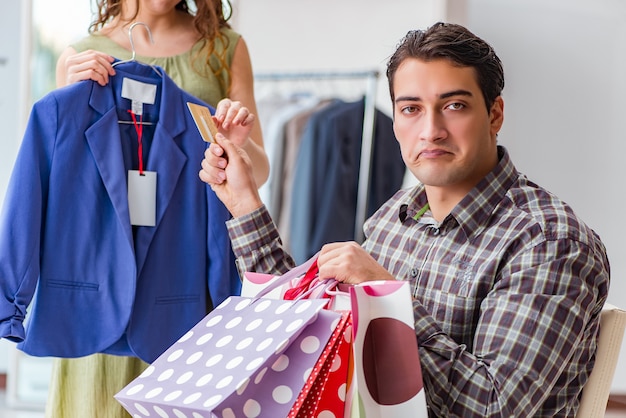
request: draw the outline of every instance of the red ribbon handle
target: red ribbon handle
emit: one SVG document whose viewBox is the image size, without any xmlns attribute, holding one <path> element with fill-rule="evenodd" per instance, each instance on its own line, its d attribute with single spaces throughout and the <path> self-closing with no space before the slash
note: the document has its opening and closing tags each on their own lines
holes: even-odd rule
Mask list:
<svg viewBox="0 0 626 418">
<path fill-rule="evenodd" d="M 297 285 L 291 288 L 286 291 L 283 297 L 286 300 L 294 300 L 308 290 L 312 282 L 316 279 L 318 274 L 319 269 L 318 271 L 317 258 L 308 269 L 304 275 L 300 280 Z"/>
</svg>

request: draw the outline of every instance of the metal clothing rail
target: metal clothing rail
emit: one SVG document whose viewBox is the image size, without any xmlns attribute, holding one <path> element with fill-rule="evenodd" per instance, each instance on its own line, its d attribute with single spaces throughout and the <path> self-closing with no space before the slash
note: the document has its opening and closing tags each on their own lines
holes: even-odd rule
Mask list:
<svg viewBox="0 0 626 418">
<path fill-rule="evenodd" d="M 363 225 L 367 215 L 367 205 L 371 171 L 375 121 L 377 84 L 380 73 L 378 70 L 358 71 L 297 72 L 259 73 L 254 75 L 254 79 L 260 81 L 311 80 L 346 79 L 366 79 L 363 126 L 357 195 L 357 200 L 355 218 L 355 229 L 354 238 L 356 242 L 362 243 L 364 239 Z"/>
<path fill-rule="evenodd" d="M 337 79 L 364 78 L 374 77 L 377 79 L 379 76 L 379 70 L 370 70 L 368 71 L 326 71 L 318 72 L 320 71 L 300 72 L 281 72 L 259 73 L 255 73 L 254 76 L 255 80 L 266 81 L 300 80 L 313 79 Z"/>
</svg>

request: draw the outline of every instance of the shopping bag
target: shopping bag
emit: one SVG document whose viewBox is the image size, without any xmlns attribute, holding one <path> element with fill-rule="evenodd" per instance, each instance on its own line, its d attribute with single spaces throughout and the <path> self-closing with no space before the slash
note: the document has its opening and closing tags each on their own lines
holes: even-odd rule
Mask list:
<svg viewBox="0 0 626 418">
<path fill-rule="evenodd" d="M 339 321 L 341 314 L 323 309 L 325 302 L 316 300 L 300 300 L 292 301 L 231 296 L 216 308 L 160 356 L 137 378 L 114 396 L 133 417 L 171 416 L 176 417 L 279 417 L 287 415 Z"/>
<path fill-rule="evenodd" d="M 346 284 L 338 282 L 333 286 L 324 290 L 325 293 L 329 299 L 329 301 L 326 308 L 331 310 L 338 311 L 351 311 L 352 309 L 350 294 L 350 289 L 353 285 Z"/>
<path fill-rule="evenodd" d="M 263 409 L 264 413 L 258 416 L 279 417 L 287 416 L 291 407 L 296 401 L 316 363 L 341 319 L 341 315 L 323 309 L 318 315 L 318 319 L 306 329 L 266 372 L 262 384 L 258 384 L 251 389 L 249 395 L 253 399 L 258 399 L 270 406 Z M 248 415 L 234 414 L 238 416 L 247 417 Z M 243 413 L 249 413 L 244 408 Z M 232 409 L 234 413 L 237 409 Z"/>
<path fill-rule="evenodd" d="M 323 417 L 343 418 L 345 404 L 346 386 L 352 347 L 351 343 L 352 337 L 350 307 L 350 296 L 346 289 L 337 289 L 338 282 L 331 280 L 323 281 L 318 280 L 317 255 L 315 256 L 281 276 L 256 273 L 245 273 L 241 292 L 246 296 L 258 296 L 287 299 L 321 299 L 327 301 L 326 309 L 342 312 L 342 320 L 336 328 L 328 343 L 311 372 L 295 403 L 287 416 L 291 418 L 302 418 Z"/>
<path fill-rule="evenodd" d="M 344 417 L 346 387 L 351 351 L 352 339 L 351 316 L 350 312 L 343 312 L 341 321 L 331 337 L 324 351 L 320 356 L 297 400 L 289 412 L 288 418 L 340 418 Z"/>
<path fill-rule="evenodd" d="M 408 281 L 375 281 L 361 283 L 350 288 L 353 328 L 353 355 L 346 399 L 345 418 L 419 418 L 428 416 L 417 343 L 414 327 L 412 303 Z"/>
<path fill-rule="evenodd" d="M 307 291 L 310 287 L 314 287 L 317 283 L 317 254 L 304 263 L 295 267 L 288 272 L 282 275 L 275 275 L 251 272 L 245 272 L 242 282 L 241 296 L 254 297 L 264 297 L 278 299 L 288 299 L 293 300 Z"/>
<path fill-rule="evenodd" d="M 244 273 L 241 295 L 249 297 L 262 297 L 291 300 L 298 299 L 327 299 L 327 309 L 335 311 L 349 311 L 351 307 L 350 297 L 346 286 L 333 280 L 318 280 L 317 253 L 304 263 L 298 266 L 281 276 L 261 273 L 249 272 Z"/>
</svg>

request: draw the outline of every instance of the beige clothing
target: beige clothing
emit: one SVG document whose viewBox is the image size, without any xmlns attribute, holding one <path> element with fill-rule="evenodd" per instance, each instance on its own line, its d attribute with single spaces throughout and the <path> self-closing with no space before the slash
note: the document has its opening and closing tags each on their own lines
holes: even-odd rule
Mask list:
<svg viewBox="0 0 626 418">
<path fill-rule="evenodd" d="M 94 418 L 125 418 L 130 416 L 113 396 L 140 374 L 148 365 L 136 357 L 123 357 L 101 354 L 95 354 L 90 356 L 72 359 L 55 359 L 53 365 L 52 376 L 46 408 L 46 417 L 63 418 L 77 417 Z"/>
<path fill-rule="evenodd" d="M 135 59 L 140 62 L 161 67 L 174 82 L 181 88 L 211 105 L 215 106 L 227 94 L 226 87 L 230 82 L 230 76 L 225 69 L 220 72 L 220 78 L 225 81 L 224 87 L 214 74 L 212 69 L 206 66 L 206 54 L 202 54 L 204 41 L 198 41 L 189 51 L 172 57 L 149 57 L 136 55 Z M 90 49 L 101 51 L 121 60 L 131 59 L 132 53 L 107 37 L 99 35 L 91 35 L 71 45 L 78 53 Z M 230 69 L 234 53 L 235 47 L 240 37 L 238 33 L 225 27 L 222 31 L 226 38 L 226 62 Z M 220 68 L 218 58 L 214 53 L 209 61 L 212 68 Z M 217 39 L 215 47 L 217 52 L 221 54 L 225 45 Z"/>
</svg>

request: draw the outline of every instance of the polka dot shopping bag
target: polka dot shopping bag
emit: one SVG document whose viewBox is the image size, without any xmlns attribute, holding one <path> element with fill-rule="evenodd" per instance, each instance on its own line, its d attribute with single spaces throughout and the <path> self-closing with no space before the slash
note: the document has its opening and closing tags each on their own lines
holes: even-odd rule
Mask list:
<svg viewBox="0 0 626 418">
<path fill-rule="evenodd" d="M 428 416 L 413 316 L 412 303 L 408 281 L 369 281 L 350 287 L 352 312 L 353 354 L 351 368 L 349 374 L 345 414 L 345 418 L 427 418 Z"/>
<path fill-rule="evenodd" d="M 323 309 L 326 300 L 288 300 L 232 296 L 222 303 L 167 350 L 138 377 L 114 396 L 133 417 L 186 418 L 214 417 L 227 418 L 286 417 L 302 389 L 309 375 L 341 319 L 341 314 Z"/>
<path fill-rule="evenodd" d="M 344 311 L 340 322 L 309 376 L 307 381 L 296 402 L 286 418 L 343 418 L 344 414 L 347 380 L 352 351 L 351 340 L 352 342 L 351 316 L 349 312 Z"/>
</svg>

